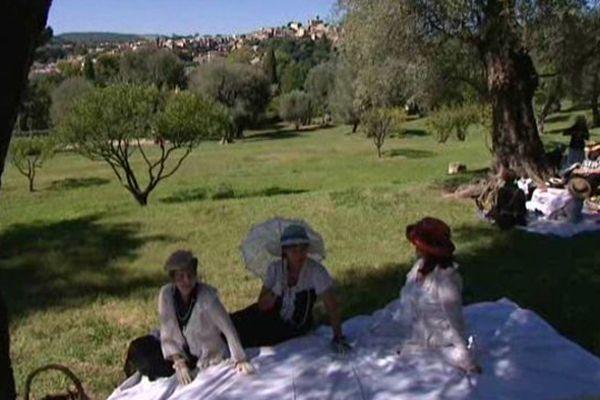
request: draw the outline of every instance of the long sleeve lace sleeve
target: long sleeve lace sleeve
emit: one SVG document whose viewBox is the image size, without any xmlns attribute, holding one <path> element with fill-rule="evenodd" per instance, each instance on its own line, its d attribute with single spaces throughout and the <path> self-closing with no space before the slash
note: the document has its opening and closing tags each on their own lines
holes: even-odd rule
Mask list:
<svg viewBox="0 0 600 400">
<path fill-rule="evenodd" d="M 475 366 L 475 364 L 467 347 L 465 336 L 465 327 L 462 307 L 461 284 L 460 277 L 455 276 L 453 277 L 447 277 L 439 282 L 438 293 L 442 308 L 451 327 L 447 333 L 450 340 L 455 347 L 456 353 L 455 361 L 458 366 L 468 371 Z"/>
<path fill-rule="evenodd" d="M 161 346 L 164 358 L 168 359 L 177 354 L 184 355 L 185 339 L 182 334 L 178 324 L 172 297 L 170 291 L 171 287 L 167 286 L 162 288 L 159 296 L 158 309 L 160 324 L 160 332 Z"/>
</svg>

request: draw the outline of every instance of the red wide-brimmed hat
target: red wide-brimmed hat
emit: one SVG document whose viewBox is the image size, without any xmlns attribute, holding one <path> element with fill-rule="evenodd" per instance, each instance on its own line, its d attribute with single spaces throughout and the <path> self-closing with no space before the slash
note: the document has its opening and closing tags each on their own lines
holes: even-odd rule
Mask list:
<svg viewBox="0 0 600 400">
<path fill-rule="evenodd" d="M 455 246 L 451 239 L 451 229 L 446 223 L 439 219 L 431 217 L 426 217 L 414 224 L 410 225 L 406 229 L 406 237 L 419 251 L 433 256 L 446 258 L 452 256 L 455 250 Z"/>
</svg>

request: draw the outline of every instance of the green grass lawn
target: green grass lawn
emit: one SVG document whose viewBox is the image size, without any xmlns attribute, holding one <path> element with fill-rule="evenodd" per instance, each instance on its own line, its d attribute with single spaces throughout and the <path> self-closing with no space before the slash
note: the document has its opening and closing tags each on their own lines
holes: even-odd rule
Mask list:
<svg viewBox="0 0 600 400">
<path fill-rule="evenodd" d="M 161 268 L 167 256 L 177 248 L 190 248 L 200 254 L 202 278 L 219 289 L 222 299 L 232 312 L 254 301 L 261 283 L 242 267 L 239 246 L 251 225 L 276 215 L 307 219 L 326 238 L 329 254 L 326 264 L 338 282 L 345 317 L 372 312 L 396 297 L 415 254 L 404 237 L 405 225 L 429 214 L 439 217 L 452 224 L 465 280 L 465 302 L 470 303 L 507 297 L 537 312 L 563 334 L 600 356 L 600 317 L 595 309 L 600 288 L 600 248 L 597 235 L 565 240 L 535 237 L 519 232 L 500 232 L 477 219 L 472 202 L 444 200 L 440 187 L 451 183 L 446 174 L 448 162 L 462 161 L 472 170 L 484 169 L 490 162 L 483 135 L 475 130 L 463 144 L 452 140 L 441 146 L 425 133 L 423 120 L 407 123 L 409 134 L 387 140 L 384 159 L 378 159 L 371 141 L 345 127 L 299 132 L 254 132 L 248 139 L 226 146 L 208 142 L 194 152 L 176 175 L 162 183 L 151 196 L 149 206 L 141 208 L 117 182 L 108 166 L 68 153 L 61 153 L 40 170 L 36 193 L 28 193 L 25 178 L 8 166 L 0 201 L 0 285 L 11 311 L 12 356 L 20 391 L 28 372 L 49 362 L 71 366 L 94 398 L 105 398 L 123 379 L 122 365 L 128 341 L 157 327 L 156 302 L 159 287 L 167 280 Z M 36 393 L 56 392 L 63 382 L 62 377 L 50 374 L 37 382 Z M 547 144 L 565 140 L 556 131 L 569 123 L 559 114 L 547 127 Z"/>
</svg>

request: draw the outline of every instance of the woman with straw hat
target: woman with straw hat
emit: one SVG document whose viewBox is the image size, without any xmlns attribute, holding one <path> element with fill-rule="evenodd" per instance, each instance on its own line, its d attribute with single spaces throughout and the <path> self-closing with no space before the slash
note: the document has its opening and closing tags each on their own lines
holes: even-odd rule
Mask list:
<svg viewBox="0 0 600 400">
<path fill-rule="evenodd" d="M 592 192 L 592 188 L 589 182 L 584 178 L 576 176 L 570 179 L 567 185 L 567 189 L 570 196 L 569 200 L 560 208 L 549 215 L 548 219 L 558 221 L 565 221 L 571 223 L 577 223 L 581 221 L 582 217 L 582 212 L 585 200 L 591 196 Z"/>
<path fill-rule="evenodd" d="M 252 373 L 254 369 L 247 359 L 236 331 L 227 312 L 219 299 L 216 289 L 200 281 L 197 274 L 198 260 L 191 251 L 179 250 L 171 254 L 164 267 L 172 281 L 161 289 L 159 297 L 160 339 L 163 357 L 172 362 L 180 384 L 189 384 L 192 380 L 190 369 L 197 367 L 201 369 L 220 362 L 224 359 L 228 348 L 236 370 L 243 373 Z"/>
<path fill-rule="evenodd" d="M 259 295 L 258 302 L 232 315 L 232 319 L 240 335 L 244 347 L 270 346 L 307 333 L 312 328 L 313 322 L 312 309 L 318 298 L 323 300 L 333 331 L 332 345 L 336 351 L 341 352 L 351 349 L 342 332 L 340 310 L 334 288 L 334 282 L 327 270 L 319 261 L 309 255 L 319 254 L 324 255 L 324 247 L 319 235 L 298 222 L 277 219 L 267 221 L 254 227 L 244 243 L 252 248 L 254 232 L 272 231 L 267 227 L 281 225 L 285 226 L 281 234 L 276 240 L 269 241 L 263 246 L 274 261 L 269 264 L 263 280 L 263 286 Z"/>
<path fill-rule="evenodd" d="M 451 364 L 468 373 L 480 373 L 481 369 L 475 362 L 469 350 L 465 336 L 465 325 L 462 309 L 462 279 L 453 258 L 455 247 L 451 239 L 451 228 L 444 222 L 435 218 L 427 217 L 414 224 L 407 226 L 406 237 L 416 248 L 418 259 L 407 275 L 406 282 L 400 293 L 400 311 L 394 318 L 400 322 L 401 335 L 407 340 L 406 344 L 439 350 L 442 355 L 446 357 Z"/>
</svg>

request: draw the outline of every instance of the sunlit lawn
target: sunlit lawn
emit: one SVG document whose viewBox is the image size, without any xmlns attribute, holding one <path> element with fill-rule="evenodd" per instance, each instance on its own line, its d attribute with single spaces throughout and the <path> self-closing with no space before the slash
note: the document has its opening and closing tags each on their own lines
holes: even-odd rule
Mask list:
<svg viewBox="0 0 600 400">
<path fill-rule="evenodd" d="M 122 365 L 128 341 L 156 327 L 156 299 L 158 288 L 167 280 L 161 268 L 170 251 L 187 247 L 201 254 L 201 277 L 219 289 L 222 298 L 232 312 L 255 300 L 260 283 L 243 269 L 238 246 L 251 225 L 274 216 L 298 217 L 309 221 L 326 238 L 329 255 L 326 263 L 338 282 L 346 317 L 373 311 L 396 297 L 414 255 L 404 236 L 404 226 L 424 216 L 435 215 L 448 221 L 453 227 L 466 284 L 465 302 L 497 299 L 505 296 L 539 313 L 562 333 L 600 355 L 600 318 L 595 308 L 600 281 L 598 237 L 591 236 L 568 240 L 541 238 L 518 232 L 501 233 L 477 219 L 472 202 L 443 199 L 440 187 L 449 183 L 446 173 L 449 161 L 462 161 L 473 171 L 487 167 L 489 155 L 482 132 L 474 131 L 463 144 L 452 140 L 442 146 L 425 132 L 423 120 L 407 124 L 408 134 L 387 140 L 384 159 L 377 159 L 374 146 L 360 134 L 350 135 L 347 126 L 296 133 L 289 130 L 255 132 L 247 139 L 227 146 L 207 142 L 194 152 L 176 175 L 160 184 L 144 209 L 115 180 L 108 166 L 63 152 L 42 168 L 35 193 L 28 193 L 25 179 L 9 166 L 0 200 L 0 284 L 12 314 L 12 355 L 20 391 L 28 372 L 52 361 L 72 367 L 95 398 L 105 398 L 123 379 Z M 37 394 L 60 390 L 62 378 L 50 376 L 37 382 Z M 569 123 L 559 116 L 546 127 L 550 132 Z M 550 133 L 545 141 L 565 141 L 560 135 Z"/>
</svg>

